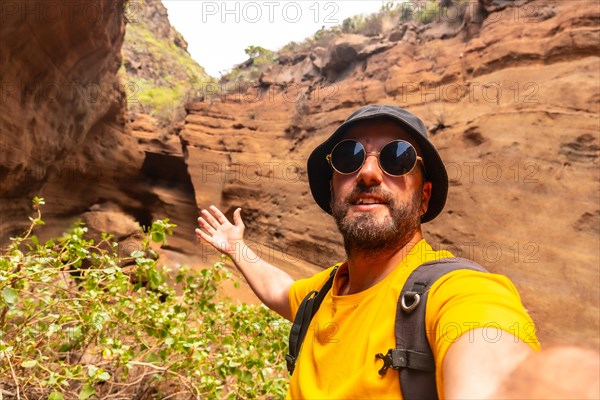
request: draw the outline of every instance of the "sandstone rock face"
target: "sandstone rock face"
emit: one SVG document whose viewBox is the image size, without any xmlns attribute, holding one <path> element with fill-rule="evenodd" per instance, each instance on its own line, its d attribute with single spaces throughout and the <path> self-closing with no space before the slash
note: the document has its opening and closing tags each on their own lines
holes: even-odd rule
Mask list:
<svg viewBox="0 0 600 400">
<path fill-rule="evenodd" d="M 2 238 L 19 231 L 29 212 L 29 205 L 34 194 L 48 198 L 44 219 L 49 221 L 60 220 L 57 234 L 68 225 L 65 217 L 81 212 L 102 197 L 111 197 L 124 203 L 127 196 L 119 188 L 122 182 L 137 174 L 142 158 L 125 126 L 124 93 L 118 82 L 116 74 L 121 62 L 120 51 L 124 33 L 123 1 L 97 0 L 66 2 L 9 2 L 3 5 L 2 23 L 0 27 L 0 79 L 2 83 L 2 93 L 0 117 L 1 215 Z"/>
<path fill-rule="evenodd" d="M 136 110 L 135 119 L 128 123 L 126 113 L 139 94 L 127 87 L 133 81 L 121 80 L 117 73 L 121 64 L 121 50 L 127 22 L 153 31 L 158 38 L 151 43 L 160 46 L 159 38 L 178 50 L 177 57 L 188 57 L 185 40 L 169 25 L 164 6 L 159 2 L 146 2 L 147 8 L 138 2 L 82 1 L 59 3 L 52 2 L 8 3 L 2 9 L 0 68 L 2 87 L 0 122 L 1 200 L 0 242 L 23 231 L 30 213 L 31 198 L 36 195 L 47 198 L 42 217 L 48 223 L 39 234 L 43 237 L 60 235 L 76 220 L 83 220 L 89 227 L 90 237 L 98 238 L 101 231 L 112 230 L 122 245 L 125 257 L 140 244 L 129 240 L 133 232 L 159 218 L 169 218 L 180 226 L 169 246 L 178 252 L 189 254 L 194 250 L 193 230 L 197 213 L 193 190 L 183 157 L 182 143 L 176 133 L 179 128 L 176 120 L 171 122 L 169 131 L 165 131 L 157 120 Z M 135 57 L 136 47 L 130 42 L 126 52 L 132 62 L 140 62 L 142 79 L 150 79 L 166 68 L 183 73 L 154 54 L 158 61 L 149 67 L 143 63 L 145 54 Z M 187 63 L 180 68 L 192 68 Z"/>
<path fill-rule="evenodd" d="M 366 103 L 391 103 L 406 107 L 423 118 L 447 166 L 451 188 L 445 212 L 423 228 L 431 244 L 479 262 L 493 272 L 506 274 L 513 280 L 538 326 L 541 340 L 598 346 L 599 312 L 600 207 L 598 201 L 600 143 L 598 111 L 600 77 L 598 7 L 594 1 L 563 2 L 553 1 L 524 3 L 484 1 L 461 31 L 435 32 L 436 27 L 397 29 L 399 33 L 376 44 L 380 47 L 361 60 L 359 55 L 366 45 L 355 38 L 340 38 L 333 49 L 314 49 L 311 56 L 288 55 L 267 74 L 260 87 L 227 87 L 211 99 L 192 103 L 180 138 L 186 143 L 186 159 L 199 208 L 217 204 L 230 215 L 237 206 L 242 207 L 248 235 L 261 256 L 300 277 L 345 258 L 343 247 L 333 221 L 314 204 L 307 182 L 305 160 L 312 149 L 324 140 L 354 109 Z"/>
</svg>

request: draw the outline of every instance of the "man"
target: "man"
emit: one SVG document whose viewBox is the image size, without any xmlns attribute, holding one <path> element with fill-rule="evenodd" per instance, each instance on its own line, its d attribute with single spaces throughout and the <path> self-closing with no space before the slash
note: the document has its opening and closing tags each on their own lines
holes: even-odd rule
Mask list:
<svg viewBox="0 0 600 400">
<path fill-rule="evenodd" d="M 290 384 L 288 398 L 323 399 L 378 398 L 400 398 L 401 394 L 397 371 L 391 371 L 382 376 L 377 373 L 383 362 L 374 355 L 395 347 L 394 326 L 398 296 L 409 274 L 424 262 L 453 256 L 445 251 L 435 252 L 422 237 L 421 224 L 432 220 L 444 209 L 449 181 L 442 160 L 427 136 L 426 128 L 420 119 L 407 111 L 394 106 L 370 105 L 358 109 L 323 143 L 314 150 L 308 160 L 308 177 L 313 196 L 320 207 L 333 216 L 344 240 L 348 260 L 339 264 L 332 286 L 315 315 L 302 347 Z M 428 340 L 435 358 L 437 391 L 440 398 L 484 398 L 492 396 L 509 373 L 539 347 L 533 324 L 522 305 L 516 289 L 505 276 L 460 269 L 446 275 L 430 287 L 425 322 Z M 308 278 L 294 282 L 288 274 L 249 253 L 244 243 L 244 226 L 239 208 L 234 213 L 233 224 L 214 206 L 203 211 L 197 235 L 231 257 L 261 301 L 287 319 L 292 320 L 303 298 L 311 291 L 321 289 L 333 267 Z"/>
</svg>

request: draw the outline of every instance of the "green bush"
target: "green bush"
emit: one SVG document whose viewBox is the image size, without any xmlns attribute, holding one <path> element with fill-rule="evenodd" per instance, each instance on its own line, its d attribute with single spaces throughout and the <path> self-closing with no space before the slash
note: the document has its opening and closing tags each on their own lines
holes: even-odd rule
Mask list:
<svg viewBox="0 0 600 400">
<path fill-rule="evenodd" d="M 244 51 L 249 58 L 246 62 L 234 67 L 227 73 L 223 75 L 223 79 L 228 82 L 236 82 L 253 83 L 257 82 L 261 75 L 262 71 L 277 63 L 278 59 L 277 53 L 260 46 L 249 45 Z"/>
<path fill-rule="evenodd" d="M 159 266 L 151 242 L 164 243 L 174 227 L 168 220 L 154 222 L 147 232 L 140 248 L 127 257 L 118 257 L 118 244 L 106 233 L 97 243 L 85 237 L 86 227 L 79 223 L 61 238 L 41 243 L 33 233 L 35 226 L 43 224 L 39 208 L 45 201 L 35 198 L 37 216 L 31 218 L 31 228 L 20 237 L 13 238 L 0 259 L 0 388 L 3 394 L 23 398 L 76 399 L 99 398 L 241 398 L 280 398 L 285 394 L 287 382 L 284 364 L 288 323 L 262 306 L 238 305 L 229 300 L 219 300 L 217 293 L 220 282 L 232 278 L 222 262 L 196 273 L 184 266 L 175 271 Z M 129 271 L 124 264 L 134 264 Z"/>
</svg>

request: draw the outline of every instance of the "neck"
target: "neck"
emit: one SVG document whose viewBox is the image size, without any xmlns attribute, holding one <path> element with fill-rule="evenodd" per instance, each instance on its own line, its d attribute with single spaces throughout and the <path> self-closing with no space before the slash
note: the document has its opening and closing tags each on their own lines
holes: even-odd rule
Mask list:
<svg viewBox="0 0 600 400">
<path fill-rule="evenodd" d="M 350 251 L 348 258 L 348 269 L 349 279 L 342 289 L 340 294 L 352 294 L 360 292 L 369 288 L 385 278 L 406 256 L 415 245 L 423 238 L 420 227 L 407 241 L 401 242 L 395 245 L 391 244 L 389 250 L 375 252 L 364 250 Z"/>
</svg>

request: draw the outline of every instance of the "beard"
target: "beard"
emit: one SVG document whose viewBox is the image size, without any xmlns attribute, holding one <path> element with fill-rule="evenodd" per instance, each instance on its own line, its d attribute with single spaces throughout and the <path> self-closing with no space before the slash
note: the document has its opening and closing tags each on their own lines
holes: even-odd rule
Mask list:
<svg viewBox="0 0 600 400">
<path fill-rule="evenodd" d="M 404 246 L 414 235 L 420 225 L 421 190 L 416 191 L 410 200 L 405 204 L 401 204 L 388 193 L 382 191 L 379 186 L 367 186 L 359 183 L 346 198 L 333 200 L 331 205 L 332 213 L 339 230 L 343 237 L 347 255 L 357 251 L 362 252 L 367 251 L 378 255 L 383 252 L 394 251 Z M 375 216 L 368 212 L 356 214 L 353 218 L 348 217 L 348 211 L 351 204 L 351 199 L 361 194 L 371 194 L 383 198 L 387 204 L 390 215 L 379 221 Z M 332 200 L 336 197 L 332 192 Z"/>
</svg>

